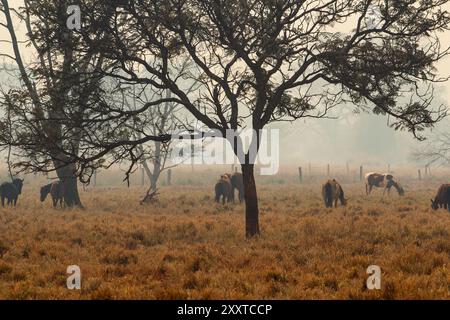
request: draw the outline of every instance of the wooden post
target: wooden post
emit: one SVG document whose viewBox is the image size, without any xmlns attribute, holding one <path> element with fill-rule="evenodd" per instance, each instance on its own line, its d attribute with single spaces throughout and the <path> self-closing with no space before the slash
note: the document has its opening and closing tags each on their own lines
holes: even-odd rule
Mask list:
<svg viewBox="0 0 450 320">
<path fill-rule="evenodd" d="M 97 184 L 97 170 L 95 170 L 94 173 L 94 188 Z"/>
<path fill-rule="evenodd" d="M 330 166 L 328 163 L 327 168 L 327 176 L 330 177 Z"/>
<path fill-rule="evenodd" d="M 171 180 L 172 172 L 170 168 L 167 173 L 167 185 L 170 186 L 171 184 Z"/>
<path fill-rule="evenodd" d="M 361 164 L 360 169 L 360 181 L 363 181 L 363 167 Z"/>
<path fill-rule="evenodd" d="M 347 161 L 346 164 L 346 170 L 348 176 L 350 173 L 349 163 Z"/>
<path fill-rule="evenodd" d="M 388 173 L 391 173 L 391 168 L 389 163 L 388 166 Z"/>
<path fill-rule="evenodd" d="M 141 172 L 141 186 L 144 186 L 145 184 L 145 171 L 143 166 L 142 165 Z"/>
<path fill-rule="evenodd" d="M 299 176 L 299 180 L 301 184 L 303 180 L 302 179 L 302 167 L 300 167 L 298 168 Z"/>
<path fill-rule="evenodd" d="M 418 179 L 421 180 L 422 180 L 421 171 L 419 168 L 418 173 Z"/>
</svg>

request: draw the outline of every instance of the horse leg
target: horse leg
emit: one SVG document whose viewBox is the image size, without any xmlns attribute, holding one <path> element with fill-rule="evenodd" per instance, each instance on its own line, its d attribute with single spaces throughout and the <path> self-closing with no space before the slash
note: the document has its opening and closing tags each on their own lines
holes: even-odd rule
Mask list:
<svg viewBox="0 0 450 320">
<path fill-rule="evenodd" d="M 218 203 L 220 202 L 220 193 L 216 192 L 215 197 L 215 202 Z"/>
</svg>

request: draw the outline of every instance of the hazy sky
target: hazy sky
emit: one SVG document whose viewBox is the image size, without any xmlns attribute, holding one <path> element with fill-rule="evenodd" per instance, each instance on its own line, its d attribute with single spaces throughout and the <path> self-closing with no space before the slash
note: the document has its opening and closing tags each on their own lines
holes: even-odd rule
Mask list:
<svg viewBox="0 0 450 320">
<path fill-rule="evenodd" d="M 394 163 L 407 161 L 411 148 L 418 143 L 407 133 L 396 133 L 386 126 L 387 121 L 386 117 L 380 117 L 365 115 L 354 115 L 350 114 L 338 121 L 330 120 L 300 120 L 293 124 L 281 124 L 281 157 L 284 163 L 291 163 L 311 161 L 320 161 L 327 162 L 331 160 L 341 163 L 348 161 L 369 161 L 378 157 Z M 450 81 L 437 86 L 437 94 L 442 101 L 448 105 L 450 101 Z M 440 76 L 446 76 L 450 74 L 450 58 L 447 58 L 436 65 Z M 450 32 L 440 34 L 443 46 L 450 45 Z M 16 29 L 19 39 L 24 39 L 25 32 L 24 27 L 18 24 L 16 19 Z M 0 42 L 0 53 L 11 53 L 10 45 Z M 10 40 L 9 35 L 4 28 L 0 27 L 0 40 Z M 25 61 L 31 61 L 30 49 L 23 47 L 22 51 Z M 9 5 L 16 8 L 21 5 L 22 0 L 11 0 Z M 364 123 L 370 123 L 372 128 L 377 128 L 369 132 L 364 132 Z M 366 145 L 370 143 L 375 145 L 375 149 Z M 445 7 L 450 11 L 450 4 Z M 1 16 L 0 21 L 4 21 Z"/>
</svg>

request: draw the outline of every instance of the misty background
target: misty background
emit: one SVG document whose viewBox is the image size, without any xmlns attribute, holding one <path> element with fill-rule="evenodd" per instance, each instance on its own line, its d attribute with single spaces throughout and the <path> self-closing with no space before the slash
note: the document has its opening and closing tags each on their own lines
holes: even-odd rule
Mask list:
<svg viewBox="0 0 450 320">
<path fill-rule="evenodd" d="M 361 110 L 352 105 L 345 105 L 334 108 L 327 114 L 327 118 L 318 119 L 308 118 L 302 119 L 292 122 L 278 122 L 267 127 L 270 128 L 279 129 L 280 138 L 279 153 L 280 166 L 303 165 L 310 163 L 318 165 L 330 164 L 335 165 L 356 165 L 365 164 L 370 166 L 401 165 L 416 163 L 412 153 L 431 144 L 432 140 L 419 141 L 409 132 L 395 130 L 389 126 L 393 121 L 389 116 L 375 114 Z M 20 86 L 12 65 L 3 63 L 0 67 L 0 90 L 7 90 L 13 86 Z M 437 85 L 435 89 L 434 108 L 442 104 L 448 105 L 449 90 L 445 85 Z M 433 132 L 448 131 L 450 120 L 445 118 L 433 128 L 425 132 L 425 136 L 430 136 Z M 6 159 L 6 152 L 2 152 L 2 157 Z M 228 145 L 228 152 L 233 153 Z"/>
</svg>

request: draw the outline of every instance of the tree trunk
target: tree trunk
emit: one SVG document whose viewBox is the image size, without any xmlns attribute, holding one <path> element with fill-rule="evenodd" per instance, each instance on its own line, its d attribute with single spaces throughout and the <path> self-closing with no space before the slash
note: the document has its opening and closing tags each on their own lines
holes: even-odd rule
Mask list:
<svg viewBox="0 0 450 320">
<path fill-rule="evenodd" d="M 254 175 L 254 164 L 241 164 L 243 176 L 244 190 L 246 213 L 246 237 L 249 238 L 260 235 L 259 222 L 259 213 L 257 193 Z"/>
<path fill-rule="evenodd" d="M 63 184 L 64 190 L 64 199 L 66 207 L 83 207 L 79 194 L 78 190 L 77 177 L 75 174 L 75 164 L 71 164 L 61 168 L 57 170 L 58 177 Z"/>
</svg>

